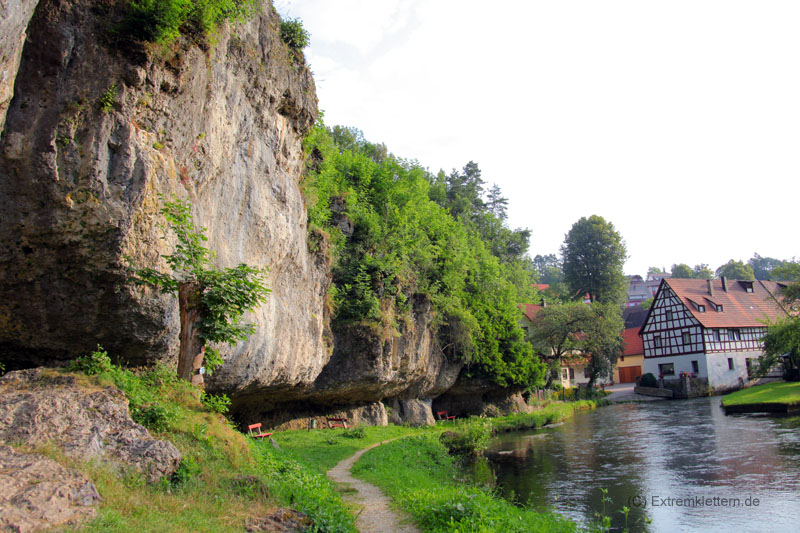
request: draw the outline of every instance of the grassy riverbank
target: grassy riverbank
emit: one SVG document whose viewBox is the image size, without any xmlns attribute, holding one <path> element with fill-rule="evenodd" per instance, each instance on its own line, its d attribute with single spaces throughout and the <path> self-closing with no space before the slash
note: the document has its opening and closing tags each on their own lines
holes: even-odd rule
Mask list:
<svg viewBox="0 0 800 533">
<path fill-rule="evenodd" d="M 769 404 L 800 405 L 800 382 L 777 382 L 756 386 L 738 391 L 725 396 L 722 400 L 722 406 L 734 406 L 758 404 Z"/>
</svg>

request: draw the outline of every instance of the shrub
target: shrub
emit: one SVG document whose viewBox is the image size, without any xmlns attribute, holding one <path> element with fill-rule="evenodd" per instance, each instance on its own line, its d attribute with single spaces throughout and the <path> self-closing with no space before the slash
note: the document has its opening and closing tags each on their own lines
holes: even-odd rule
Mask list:
<svg viewBox="0 0 800 533">
<path fill-rule="evenodd" d="M 113 365 L 106 351 L 99 345 L 96 350 L 88 355 L 80 357 L 72 361 L 67 367 L 69 371 L 77 372 L 81 372 L 87 375 L 95 375 L 112 371 Z"/>
<path fill-rule="evenodd" d="M 366 433 L 363 427 L 357 427 L 356 428 L 352 428 L 344 431 L 342 434 L 343 437 L 354 439 L 362 439 L 366 437 Z"/>
<path fill-rule="evenodd" d="M 169 485 L 172 487 L 179 487 L 184 485 L 195 477 L 200 473 L 201 469 L 196 460 L 190 457 L 184 457 L 181 461 L 176 471 L 172 475 L 169 480 Z"/>
<path fill-rule="evenodd" d="M 281 39 L 289 46 L 290 49 L 299 52 L 309 44 L 310 36 L 307 30 L 303 27 L 302 22 L 298 19 L 288 19 L 280 22 Z"/>
<path fill-rule="evenodd" d="M 218 395 L 210 394 L 203 392 L 201 396 L 201 400 L 204 406 L 213 412 L 224 414 L 228 412 L 231 401 L 229 397 L 223 393 Z"/>
<path fill-rule="evenodd" d="M 178 37 L 182 32 L 202 36 L 214 30 L 219 24 L 228 19 L 237 19 L 249 14 L 254 3 L 250 0 L 133 0 L 128 4 L 126 14 L 120 30 L 136 39 L 147 42 L 168 43 Z"/>
<path fill-rule="evenodd" d="M 0 364 L 0 376 L 2 376 L 5 372 L 5 367 L 3 363 L 1 361 Z"/>
<path fill-rule="evenodd" d="M 658 382 L 655 376 L 651 373 L 646 373 L 640 377 L 639 386 L 648 387 L 658 387 Z"/>
<path fill-rule="evenodd" d="M 470 419 L 466 421 L 460 421 L 458 426 L 451 431 L 444 432 L 440 437 L 440 441 L 448 450 L 450 454 L 457 455 L 471 455 L 476 456 L 483 452 L 488 446 L 491 436 L 492 428 L 491 421 L 484 419 Z"/>
<path fill-rule="evenodd" d="M 113 107 L 117 94 L 117 86 L 114 84 L 109 87 L 101 96 L 99 100 L 99 106 L 102 112 L 109 112 Z"/>
<path fill-rule="evenodd" d="M 131 408 L 131 418 L 136 422 L 150 429 L 157 431 L 165 431 L 169 426 L 169 424 L 174 418 L 168 410 L 159 404 L 152 404 Z"/>
</svg>

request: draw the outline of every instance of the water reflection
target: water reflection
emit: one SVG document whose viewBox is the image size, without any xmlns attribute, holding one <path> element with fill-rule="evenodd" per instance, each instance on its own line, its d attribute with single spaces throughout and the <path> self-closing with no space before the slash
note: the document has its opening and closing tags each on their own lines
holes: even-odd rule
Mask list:
<svg viewBox="0 0 800 533">
<path fill-rule="evenodd" d="M 769 529 L 800 531 L 800 522 L 796 516 L 800 501 L 800 418 L 726 417 L 719 407 L 719 397 L 682 401 L 616 405 L 580 414 L 561 426 L 536 432 L 505 435 L 494 441 L 488 453 L 492 470 L 502 493 L 507 497 L 543 510 L 554 509 L 582 523 L 589 523 L 603 508 L 601 488 L 607 489 L 612 502 L 605 505 L 614 527 L 621 528 L 626 524 L 620 510 L 624 504 L 632 508 L 627 522 L 632 531 L 731 531 L 763 531 L 768 520 Z"/>
</svg>

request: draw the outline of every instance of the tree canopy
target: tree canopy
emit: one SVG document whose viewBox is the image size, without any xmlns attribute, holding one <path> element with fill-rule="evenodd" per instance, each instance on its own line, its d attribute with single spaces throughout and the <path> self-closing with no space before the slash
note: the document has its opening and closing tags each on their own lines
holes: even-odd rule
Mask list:
<svg viewBox="0 0 800 533">
<path fill-rule="evenodd" d="M 566 236 L 562 249 L 564 280 L 573 298 L 577 299 L 588 293 L 592 301 L 619 303 L 623 300 L 627 288 L 623 268 L 626 257 L 626 248 L 622 238 L 611 223 L 596 214 L 588 218 L 584 217 L 574 224 Z"/>
<path fill-rule="evenodd" d="M 309 170 L 303 185 L 309 215 L 310 247 L 329 246 L 333 267 L 333 328 L 366 327 L 385 339 L 398 334 L 414 320 L 413 302 L 422 296 L 432 302 L 437 340 L 447 356 L 467 362 L 470 373 L 485 376 L 502 385 L 537 385 L 543 380 L 544 368 L 519 326 L 519 303 L 533 301 L 536 272 L 526 255 L 530 233 L 527 229 L 510 230 L 504 223 L 504 199 L 499 188 L 492 187 L 486 195 L 480 169 L 472 160 L 460 171 L 429 173 L 414 161 L 403 160 L 389 153 L 384 146 L 367 142 L 359 131 L 351 128 L 327 128 L 319 123 L 306 138 Z"/>
<path fill-rule="evenodd" d="M 755 275 L 752 267 L 741 261 L 736 261 L 732 259 L 727 263 L 720 266 L 716 271 L 716 277 L 720 278 L 724 276 L 729 279 L 740 280 L 755 280 Z"/>
</svg>

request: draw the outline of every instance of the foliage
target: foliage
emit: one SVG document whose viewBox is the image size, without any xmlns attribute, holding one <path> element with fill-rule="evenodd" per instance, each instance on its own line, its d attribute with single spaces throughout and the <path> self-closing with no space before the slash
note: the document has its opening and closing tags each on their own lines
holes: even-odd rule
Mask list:
<svg viewBox="0 0 800 533">
<path fill-rule="evenodd" d="M 639 381 L 639 385 L 645 387 L 658 387 L 658 381 L 656 377 L 651 373 L 646 373 L 641 376 Z"/>
<path fill-rule="evenodd" d="M 310 169 L 303 185 L 308 211 L 310 234 L 325 233 L 333 265 L 334 328 L 366 327 L 383 339 L 393 338 L 412 325 L 416 315 L 414 307 L 432 304 L 437 340 L 447 356 L 467 362 L 471 373 L 487 377 L 502 385 L 534 385 L 542 380 L 543 367 L 526 342 L 518 322 L 520 315 L 518 304 L 535 298 L 531 284 L 537 278 L 529 259 L 524 258 L 528 243 L 528 230 L 510 230 L 486 205 L 502 206 L 499 190 L 485 203 L 479 167 L 472 161 L 461 171 L 433 176 L 415 162 L 403 160 L 387 153 L 385 146 L 369 143 L 357 129 L 337 127 L 330 129 L 318 124 L 305 141 Z M 341 232 L 349 224 L 353 233 Z"/>
<path fill-rule="evenodd" d="M 365 439 L 366 435 L 365 429 L 362 427 L 357 427 L 353 428 L 347 429 L 341 435 L 346 438 L 357 439 Z"/>
<path fill-rule="evenodd" d="M 101 111 L 105 112 L 109 112 L 113 108 L 116 98 L 118 90 L 116 85 L 112 84 L 101 96 L 99 100 L 99 106 Z"/>
<path fill-rule="evenodd" d="M 753 270 L 755 279 L 760 280 L 789 280 L 793 278 L 783 278 L 781 272 L 786 265 L 790 265 L 794 261 L 784 261 L 779 259 L 768 257 L 763 257 L 756 253 L 753 254 L 755 255 L 746 262 Z"/>
<path fill-rule="evenodd" d="M 226 20 L 234 20 L 242 18 L 254 12 L 257 3 L 250 0 L 131 0 L 127 5 L 125 17 L 119 29 L 122 34 L 128 35 L 140 41 L 166 44 L 177 38 L 181 33 L 197 39 L 215 30 L 217 26 Z"/>
<path fill-rule="evenodd" d="M 755 280 L 755 275 L 751 266 L 746 264 L 741 261 L 735 261 L 732 259 L 727 263 L 716 269 L 715 275 L 719 278 L 724 277 L 734 280 Z"/>
<path fill-rule="evenodd" d="M 309 44 L 310 38 L 309 32 L 304 28 L 301 19 L 288 19 L 281 21 L 280 25 L 281 39 L 291 49 L 297 52 L 301 51 Z"/>
<path fill-rule="evenodd" d="M 440 436 L 440 441 L 448 450 L 451 455 L 468 455 L 477 456 L 487 449 L 492 433 L 492 424 L 488 419 L 480 418 L 473 418 L 469 419 L 456 420 L 456 423 L 452 429 L 444 432 Z"/>
<path fill-rule="evenodd" d="M 756 375 L 763 376 L 767 374 L 778 365 L 782 367 L 784 378 L 788 381 L 800 381 L 800 317 L 787 317 L 770 326 L 763 339 L 764 349 L 764 354 L 760 357 Z"/>
<path fill-rule="evenodd" d="M 692 279 L 694 275 L 693 270 L 687 264 L 682 263 L 680 264 L 673 264 L 671 270 L 671 277 L 681 279 Z"/>
<path fill-rule="evenodd" d="M 212 412 L 223 414 L 227 413 L 231 404 L 230 398 L 224 393 L 216 395 L 202 392 L 200 400 L 201 399 L 202 404 Z"/>
<path fill-rule="evenodd" d="M 73 360 L 68 364 L 67 369 L 74 372 L 81 372 L 87 375 L 95 375 L 111 371 L 113 366 L 110 358 L 104 349 L 99 344 L 96 350 L 87 355 L 79 357 Z"/>
<path fill-rule="evenodd" d="M 536 255 L 533 260 L 534 267 L 538 274 L 539 283 L 543 284 L 547 284 L 552 286 L 563 282 L 563 274 L 561 260 L 554 254 L 548 254 L 546 255 Z"/>
<path fill-rule="evenodd" d="M 800 261 L 793 260 L 791 261 L 785 261 L 773 268 L 770 273 L 770 279 L 778 281 L 800 281 Z M 761 277 L 756 279 L 762 279 Z"/>
<path fill-rule="evenodd" d="M 583 217 L 571 227 L 561 248 L 565 281 L 571 292 L 573 299 L 579 299 L 588 293 L 592 301 L 598 301 L 606 303 L 621 303 L 626 293 L 626 284 L 622 269 L 626 258 L 626 247 L 620 235 L 611 223 L 596 214 L 588 218 Z"/>
<path fill-rule="evenodd" d="M 0 363 L 0 376 L 2 376 L 5 372 L 5 366 L 1 361 Z"/>
<path fill-rule="evenodd" d="M 796 405 L 800 404 L 800 382 L 781 382 L 769 383 L 755 386 L 726 395 L 722 400 L 722 406 L 756 404 L 763 404 L 776 403 L 781 404 Z"/>
<path fill-rule="evenodd" d="M 707 264 L 699 264 L 694 266 L 693 271 L 693 279 L 699 279 L 708 280 L 713 279 L 715 273 L 711 271 Z"/>
<path fill-rule="evenodd" d="M 257 269 L 244 264 L 221 270 L 211 265 L 215 253 L 202 245 L 207 239 L 204 229 L 195 227 L 191 213 L 191 204 L 176 199 L 166 202 L 160 211 L 177 237 L 174 253 L 163 256 L 173 272 L 169 275 L 150 268 L 131 268 L 132 277 L 138 283 L 152 286 L 166 293 L 176 293 L 180 283 L 195 282 L 199 283 L 201 301 L 200 336 L 205 343 L 224 342 L 232 345 L 241 340 L 245 340 L 256 330 L 254 325 L 242 322 L 242 316 L 264 302 L 271 291 L 266 285 L 267 268 Z M 207 347 L 205 365 L 210 374 L 222 361 L 216 349 Z"/>
<path fill-rule="evenodd" d="M 493 493 L 485 487 L 474 485 L 461 474 L 456 458 L 450 456 L 434 434 L 429 433 L 421 436 L 402 439 L 382 445 L 364 454 L 352 469 L 353 475 L 376 485 L 400 507 L 411 515 L 415 523 L 421 530 L 434 532 L 451 531 L 556 532 L 577 530 L 577 525 L 553 513 L 541 513 L 525 508 L 521 508 Z"/>
</svg>

